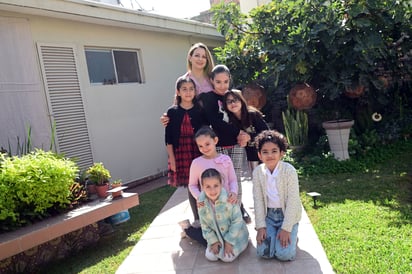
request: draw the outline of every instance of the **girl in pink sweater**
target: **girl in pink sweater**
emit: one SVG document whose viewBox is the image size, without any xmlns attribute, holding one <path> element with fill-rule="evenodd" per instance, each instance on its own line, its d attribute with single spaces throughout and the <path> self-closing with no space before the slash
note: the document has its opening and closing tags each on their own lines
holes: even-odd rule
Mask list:
<svg viewBox="0 0 412 274">
<path fill-rule="evenodd" d="M 228 192 L 228 202 L 234 204 L 240 202 L 237 198 L 238 188 L 237 179 L 231 158 L 224 154 L 218 153 L 216 150 L 216 145 L 218 141 L 218 138 L 213 130 L 207 126 L 203 126 L 195 133 L 195 140 L 200 152 L 202 153 L 202 156 L 194 159 L 191 164 L 189 175 L 189 189 L 193 196 L 197 201 L 201 191 L 200 182 L 201 175 L 206 169 L 213 168 L 219 171 L 222 177 L 222 182 L 223 188 Z M 203 205 L 198 203 L 198 207 Z M 195 222 L 199 220 L 195 220 Z"/>
</svg>

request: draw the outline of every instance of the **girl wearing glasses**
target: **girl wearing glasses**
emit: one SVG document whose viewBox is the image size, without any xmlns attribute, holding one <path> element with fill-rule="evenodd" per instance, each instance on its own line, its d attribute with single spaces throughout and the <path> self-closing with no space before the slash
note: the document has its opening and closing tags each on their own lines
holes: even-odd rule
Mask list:
<svg viewBox="0 0 412 274">
<path fill-rule="evenodd" d="M 226 92 L 223 99 L 223 108 L 228 114 L 230 123 L 235 125 L 246 132 L 251 136 L 251 140 L 249 141 L 247 146 L 245 147 L 246 151 L 247 158 L 251 172 L 259 164 L 259 160 L 256 148 L 253 141 L 254 139 L 261 131 L 269 129 L 260 111 L 253 107 L 247 105 L 246 101 L 240 91 L 236 90 L 232 90 Z"/>
</svg>

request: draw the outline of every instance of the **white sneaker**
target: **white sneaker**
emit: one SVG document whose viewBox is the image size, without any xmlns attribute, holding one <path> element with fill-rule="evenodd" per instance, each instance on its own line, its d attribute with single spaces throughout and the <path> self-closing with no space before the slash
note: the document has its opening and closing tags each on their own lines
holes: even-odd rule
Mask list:
<svg viewBox="0 0 412 274">
<path fill-rule="evenodd" d="M 198 220 L 196 220 L 190 225 L 195 228 L 200 228 L 201 226 L 200 221 Z"/>
</svg>

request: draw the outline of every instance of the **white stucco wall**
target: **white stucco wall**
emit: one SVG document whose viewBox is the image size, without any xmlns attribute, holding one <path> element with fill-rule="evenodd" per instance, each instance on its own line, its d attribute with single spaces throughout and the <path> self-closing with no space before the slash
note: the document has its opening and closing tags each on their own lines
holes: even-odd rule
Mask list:
<svg viewBox="0 0 412 274">
<path fill-rule="evenodd" d="M 200 41 L 211 46 L 219 45 L 223 40 L 219 37 L 193 37 L 193 34 L 169 34 L 123 27 L 81 22 L 56 18 L 2 11 L 0 9 L 0 16 L 28 18 L 34 43 L 41 43 L 59 45 L 72 45 L 75 50 L 80 83 L 92 148 L 94 162 L 102 162 L 111 172 L 113 179 L 119 178 L 127 183 L 159 173 L 167 168 L 167 156 L 164 144 L 164 130 L 159 121 L 159 117 L 171 104 L 174 91 L 175 79 L 186 71 L 186 59 L 187 51 L 193 43 Z M 144 80 L 143 84 L 91 85 L 89 82 L 84 49 L 85 46 L 132 49 L 140 49 Z"/>
</svg>

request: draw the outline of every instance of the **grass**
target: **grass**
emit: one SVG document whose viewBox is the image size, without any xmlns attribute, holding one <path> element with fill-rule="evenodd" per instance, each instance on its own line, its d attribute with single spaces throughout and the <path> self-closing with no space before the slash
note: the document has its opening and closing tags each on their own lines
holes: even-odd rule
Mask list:
<svg viewBox="0 0 412 274">
<path fill-rule="evenodd" d="M 334 270 L 339 273 L 412 273 L 412 142 L 405 142 L 397 147 L 388 146 L 379 151 L 379 155 L 387 155 L 383 164 L 376 164 L 365 159 L 362 164 L 370 167 L 347 173 L 313 175 L 312 171 L 307 173 L 303 172 L 300 176 L 301 197 L 304 206 L 325 250 Z M 79 253 L 47 267 L 42 273 L 114 273 L 148 227 L 173 192 L 175 188 L 164 187 L 140 196 L 141 205 L 130 210 L 131 220 L 118 226 L 114 235 Z M 314 190 L 322 194 L 314 209 L 312 199 L 305 194 Z M 325 166 L 319 166 L 324 170 Z"/>
<path fill-rule="evenodd" d="M 392 155 L 385 160 L 385 162 L 362 172 L 308 176 L 300 179 L 301 187 L 301 197 L 305 208 L 332 265 L 336 273 L 412 273 L 412 159 L 412 146 L 410 142 L 402 145 L 397 154 L 388 151 L 387 155 Z M 317 203 L 317 208 L 314 208 L 312 199 L 304 194 L 313 190 L 322 194 Z"/>
<path fill-rule="evenodd" d="M 130 216 L 130 220 L 115 227 L 115 233 L 109 235 L 99 240 L 96 244 L 85 249 L 65 259 L 48 265 L 37 273 L 45 273 L 54 274 L 85 273 L 89 274 L 96 273 L 115 273 L 118 268 L 128 255 L 165 204 L 176 189 L 166 186 L 161 188 L 139 195 L 140 205 L 129 209 Z"/>
</svg>

